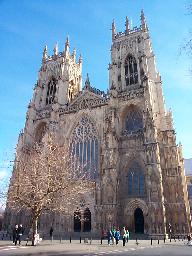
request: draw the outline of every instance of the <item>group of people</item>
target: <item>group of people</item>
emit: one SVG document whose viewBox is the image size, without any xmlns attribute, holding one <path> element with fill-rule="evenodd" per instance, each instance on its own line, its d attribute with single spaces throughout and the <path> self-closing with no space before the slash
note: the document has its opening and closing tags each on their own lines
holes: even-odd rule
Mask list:
<svg viewBox="0 0 192 256">
<path fill-rule="evenodd" d="M 125 246 L 125 243 L 128 242 L 130 234 L 128 228 L 124 227 L 123 228 L 121 232 L 119 228 L 112 227 L 114 228 L 108 230 L 107 233 L 108 245 L 109 245 L 113 244 L 112 245 L 116 243 L 116 246 L 119 242 L 119 241 L 121 238 L 122 237 L 123 242 L 123 246 Z"/>
<path fill-rule="evenodd" d="M 16 224 L 13 230 L 13 244 L 17 245 L 18 241 L 20 246 L 21 244 L 21 240 L 23 233 L 23 228 L 22 224 L 18 225 L 19 224 Z"/>
</svg>

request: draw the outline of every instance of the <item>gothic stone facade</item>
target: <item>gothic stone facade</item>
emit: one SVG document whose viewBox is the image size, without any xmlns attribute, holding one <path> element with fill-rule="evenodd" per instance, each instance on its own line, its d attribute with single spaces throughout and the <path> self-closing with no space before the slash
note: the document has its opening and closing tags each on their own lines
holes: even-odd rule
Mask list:
<svg viewBox="0 0 192 256">
<path fill-rule="evenodd" d="M 151 235 L 168 233 L 169 222 L 172 227 L 172 232 L 176 234 L 187 233 L 190 228 L 190 212 L 184 173 L 182 151 L 181 146 L 176 144 L 176 135 L 173 125 L 171 112 L 167 112 L 165 108 L 160 74 L 156 71 L 155 58 L 148 29 L 143 12 L 141 12 L 141 24 L 138 28 L 130 29 L 127 17 L 125 31 L 117 33 L 114 21 L 112 25 L 111 63 L 109 65 L 109 91 L 105 93 L 92 87 L 88 76 L 84 87 L 82 90 L 82 57 L 76 62 L 76 52 L 70 53 L 69 48 L 69 39 L 66 40 L 64 52 L 59 52 L 56 44 L 53 56 L 48 56 L 46 46 L 44 50 L 42 62 L 32 100 L 29 104 L 24 131 L 20 134 L 17 149 L 17 153 L 24 147 L 34 142 L 34 137 L 37 141 L 41 141 L 45 129 L 53 129 L 57 132 L 61 142 L 69 143 L 73 147 L 74 153 L 80 157 L 81 161 L 89 161 L 90 167 L 97 173 L 96 180 L 96 186 L 94 195 L 82 198 L 78 206 L 74 205 L 74 211 L 64 216 L 54 217 L 54 229 L 69 232 L 83 230 L 82 223 L 78 224 L 73 216 L 77 206 L 81 214 L 87 214 L 90 223 L 84 226 L 85 231 L 99 232 L 114 225 L 122 227 L 126 226 L 133 232 L 141 232 Z M 49 229 L 53 216 L 42 214 L 40 225 L 41 230 Z"/>
</svg>

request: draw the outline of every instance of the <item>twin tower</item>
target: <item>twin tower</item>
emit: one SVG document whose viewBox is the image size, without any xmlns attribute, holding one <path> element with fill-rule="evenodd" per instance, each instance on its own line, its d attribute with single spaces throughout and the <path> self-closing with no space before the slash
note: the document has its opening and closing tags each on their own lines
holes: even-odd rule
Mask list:
<svg viewBox="0 0 192 256">
<path fill-rule="evenodd" d="M 177 234 L 184 234 L 189 232 L 191 228 L 190 217 L 190 212 L 183 166 L 182 148 L 176 144 L 176 136 L 173 124 L 171 112 L 166 111 L 162 89 L 162 80 L 156 69 L 155 58 L 147 25 L 143 11 L 141 11 L 141 26 L 131 28 L 127 17 L 124 32 L 117 32 L 114 21 L 112 25 L 111 61 L 109 65 L 109 89 L 107 93 L 92 87 L 88 77 L 82 90 L 82 58 L 76 59 L 76 51 L 69 52 L 69 39 L 66 40 L 64 51 L 60 53 L 56 44 L 53 56 L 48 56 L 47 47 L 44 49 L 42 62 L 33 96 L 28 108 L 25 127 L 19 138 L 17 149 L 17 154 L 22 154 L 23 148 L 30 146 L 36 141 L 40 143 L 47 130 L 55 130 L 61 143 L 68 143 L 73 150 L 75 156 L 79 158 L 83 167 L 87 162 L 91 172 L 98 174 L 94 176 L 96 184 L 94 193 L 83 195 L 78 205 L 74 205 L 73 210 L 66 215 L 61 213 L 57 216 L 42 214 L 40 224 L 40 230 L 47 232 L 52 222 L 55 233 L 62 227 L 62 233 L 83 231 L 95 233 L 100 233 L 100 229 L 107 229 L 113 226 L 127 226 L 131 232 L 162 236 L 170 232 Z M 20 221 L 27 227 L 28 219 Z M 83 218 L 76 218 L 77 214 Z"/>
</svg>

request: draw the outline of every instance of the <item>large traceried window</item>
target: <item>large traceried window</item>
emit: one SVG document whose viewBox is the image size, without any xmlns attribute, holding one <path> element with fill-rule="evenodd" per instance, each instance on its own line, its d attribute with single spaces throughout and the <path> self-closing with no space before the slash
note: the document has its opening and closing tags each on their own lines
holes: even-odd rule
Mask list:
<svg viewBox="0 0 192 256">
<path fill-rule="evenodd" d="M 137 108 L 133 107 L 130 107 L 128 111 L 128 113 L 125 120 L 125 129 L 127 133 L 133 133 L 138 131 L 142 129 L 143 127 L 143 123 L 142 116 L 140 112 Z"/>
<path fill-rule="evenodd" d="M 141 196 L 141 197 L 145 195 L 145 182 L 144 175 L 143 171 L 141 167 L 138 163 L 134 161 L 130 167 L 128 173 L 128 195 L 131 196 Z"/>
<path fill-rule="evenodd" d="M 70 145 L 71 148 L 74 161 L 79 161 L 82 168 L 91 174 L 91 178 L 95 179 L 96 178 L 98 177 L 99 170 L 99 148 L 97 132 L 95 127 L 92 121 L 89 117 L 85 116 L 83 116 L 77 125 L 72 133 L 72 135 Z"/>
<path fill-rule="evenodd" d="M 138 72 L 137 63 L 135 57 L 131 56 L 133 55 L 128 55 L 125 61 L 125 76 L 126 84 L 127 86 L 137 84 L 138 82 Z"/>
<path fill-rule="evenodd" d="M 50 82 L 49 81 L 48 86 L 46 100 L 46 105 L 52 104 L 54 101 L 56 90 L 56 81 L 53 77 Z"/>
</svg>

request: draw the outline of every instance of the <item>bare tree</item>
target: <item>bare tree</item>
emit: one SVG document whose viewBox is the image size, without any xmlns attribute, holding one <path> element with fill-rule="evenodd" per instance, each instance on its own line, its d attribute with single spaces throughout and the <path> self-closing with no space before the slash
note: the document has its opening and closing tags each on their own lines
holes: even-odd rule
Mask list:
<svg viewBox="0 0 192 256">
<path fill-rule="evenodd" d="M 37 231 L 37 222 L 44 208 L 51 210 L 64 211 L 69 209 L 78 199 L 81 195 L 93 189 L 94 187 L 94 183 L 90 178 L 90 173 L 80 165 L 78 159 L 71 154 L 69 147 L 65 145 L 59 146 L 55 139 L 53 134 L 46 134 L 43 144 L 36 144 L 29 148 L 24 150 L 18 155 L 16 157 L 15 165 L 9 189 L 7 203 L 7 207 L 13 211 L 21 211 L 22 209 L 27 210 L 31 213 L 31 222 L 33 230 L 33 238 Z"/>
</svg>

